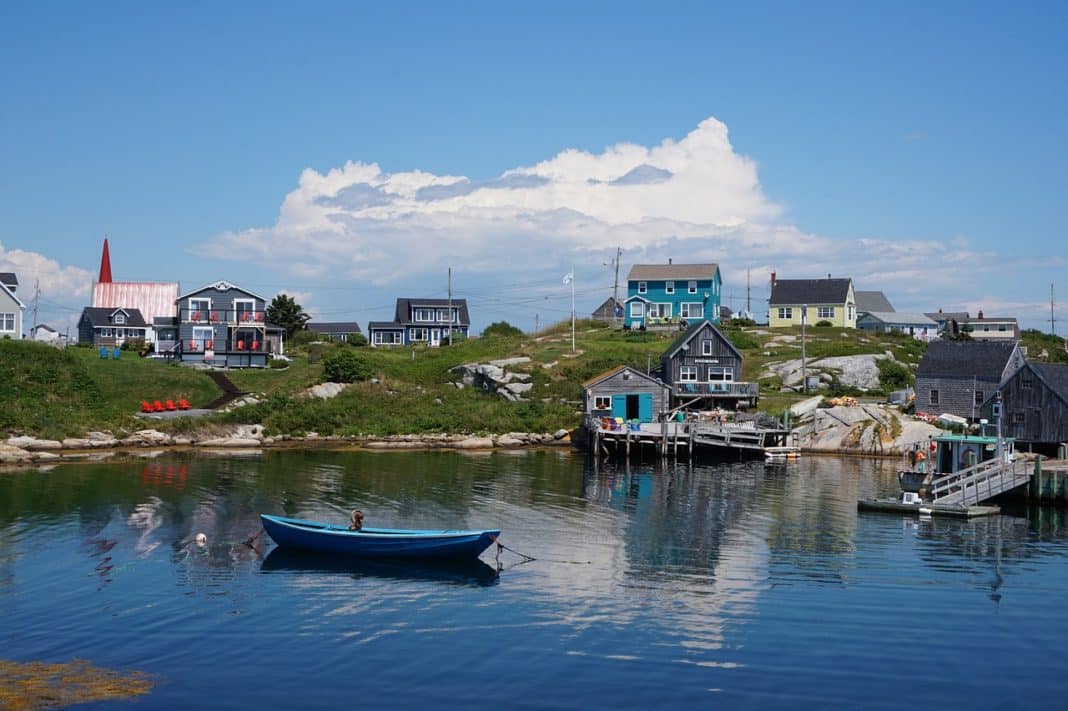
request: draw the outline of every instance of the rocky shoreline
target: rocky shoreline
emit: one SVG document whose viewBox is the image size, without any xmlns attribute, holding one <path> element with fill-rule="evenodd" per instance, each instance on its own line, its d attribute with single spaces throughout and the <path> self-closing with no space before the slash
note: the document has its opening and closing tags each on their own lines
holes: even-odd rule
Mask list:
<svg viewBox="0 0 1068 711">
<path fill-rule="evenodd" d="M 326 435 L 317 434 L 265 436 L 261 425 L 241 425 L 224 434 L 214 433 L 203 435 L 172 435 L 153 429 L 143 429 L 121 438 L 109 432 L 90 432 L 83 438 L 68 438 L 61 440 L 40 439 L 28 436 L 16 436 L 0 441 L 0 466 L 17 466 L 85 460 L 98 461 L 125 454 L 135 457 L 158 456 L 168 449 L 196 449 L 221 452 L 245 451 L 250 452 L 266 449 L 348 447 L 375 450 L 418 450 L 439 449 L 462 450 L 487 450 L 550 446 L 571 446 L 571 432 L 563 428 L 552 433 L 511 432 L 497 435 L 440 434 L 400 435 L 382 437 Z"/>
</svg>

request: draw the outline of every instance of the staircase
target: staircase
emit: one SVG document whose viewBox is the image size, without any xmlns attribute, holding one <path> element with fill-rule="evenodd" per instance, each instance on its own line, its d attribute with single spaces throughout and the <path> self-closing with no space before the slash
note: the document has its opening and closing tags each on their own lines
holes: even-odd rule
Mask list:
<svg viewBox="0 0 1068 711">
<path fill-rule="evenodd" d="M 931 493 L 936 504 L 966 506 L 974 505 L 1025 484 L 1031 480 L 1026 461 L 1013 461 L 1005 462 L 995 458 L 957 472 L 937 478 L 932 482 Z"/>
<path fill-rule="evenodd" d="M 236 399 L 245 393 L 241 391 L 221 372 L 213 370 L 207 373 L 208 375 L 224 393 L 206 406 L 207 409 L 216 409 L 222 407 Z"/>
</svg>

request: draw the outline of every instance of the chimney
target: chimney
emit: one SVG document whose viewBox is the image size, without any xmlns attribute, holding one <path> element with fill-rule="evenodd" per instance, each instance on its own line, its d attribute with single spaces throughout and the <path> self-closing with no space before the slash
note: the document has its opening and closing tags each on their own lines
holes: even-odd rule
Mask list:
<svg viewBox="0 0 1068 711">
<path fill-rule="evenodd" d="M 829 280 L 831 279 L 831 275 L 829 272 L 827 275 L 827 279 Z"/>
<path fill-rule="evenodd" d="M 978 312 L 978 319 L 981 320 L 984 318 L 984 315 L 982 310 L 980 309 Z"/>
<path fill-rule="evenodd" d="M 772 270 L 771 275 L 771 284 L 772 288 L 774 288 L 776 284 L 776 272 Z"/>
<path fill-rule="evenodd" d="M 112 283 L 112 277 L 108 241 L 106 237 L 103 246 L 98 282 L 103 283 Z"/>
<path fill-rule="evenodd" d="M 672 258 L 669 257 L 668 261 L 668 265 L 671 265 L 672 263 Z"/>
</svg>

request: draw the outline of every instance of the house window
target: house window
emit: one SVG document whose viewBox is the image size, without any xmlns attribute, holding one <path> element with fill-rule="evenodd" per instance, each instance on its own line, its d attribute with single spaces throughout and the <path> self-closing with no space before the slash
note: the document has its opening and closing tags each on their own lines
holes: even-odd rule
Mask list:
<svg viewBox="0 0 1068 711">
<path fill-rule="evenodd" d="M 855 305 L 848 305 L 847 320 L 850 321 L 855 321 Z"/>
<path fill-rule="evenodd" d="M 419 322 L 429 322 L 433 321 L 434 315 L 434 310 L 427 308 L 416 308 L 414 311 L 414 321 Z"/>
<path fill-rule="evenodd" d="M 126 315 L 122 313 L 115 313 L 113 320 L 114 324 L 120 325 L 124 325 L 126 322 Z"/>
<path fill-rule="evenodd" d="M 984 392 L 976 390 L 974 393 L 974 401 L 975 405 L 982 405 L 985 399 L 984 396 Z"/>
<path fill-rule="evenodd" d="M 1033 385 L 1033 379 L 1029 378 L 1022 378 L 1021 385 L 1023 389 L 1032 389 Z"/>
<path fill-rule="evenodd" d="M 440 322 L 448 323 L 450 319 L 449 318 L 449 309 L 437 309 L 437 320 Z M 456 321 L 455 314 L 455 309 L 453 309 L 453 316 L 452 321 L 455 322 Z"/>
<path fill-rule="evenodd" d="M 188 301 L 188 308 L 187 321 L 207 321 L 211 305 L 211 300 L 207 298 L 190 298 Z"/>
<path fill-rule="evenodd" d="M 665 293 L 670 295 L 675 293 L 675 282 L 670 280 L 665 282 Z"/>
<path fill-rule="evenodd" d="M 681 366 L 680 371 L 680 382 L 697 382 L 697 366 Z"/>
<path fill-rule="evenodd" d="M 733 367 L 722 367 L 710 366 L 708 369 L 708 382 L 729 382 L 733 380 Z"/>
<path fill-rule="evenodd" d="M 778 319 L 793 319 L 793 311 L 792 307 L 778 307 Z"/>
<path fill-rule="evenodd" d="M 213 343 L 214 335 L 214 328 L 210 327 L 194 327 L 192 330 L 192 336 L 195 343 L 194 350 L 201 350 L 207 348 L 208 342 L 212 342 L 213 349 L 215 344 Z"/>
<path fill-rule="evenodd" d="M 630 316 L 633 318 L 643 318 L 645 313 L 645 306 L 644 302 L 639 301 L 635 301 L 630 304 Z"/>
<path fill-rule="evenodd" d="M 649 305 L 649 316 L 652 318 L 671 318 L 672 314 L 672 303 L 655 303 Z"/>
<path fill-rule="evenodd" d="M 235 320 L 239 323 L 247 323 L 256 320 L 255 309 L 256 302 L 252 299 L 234 299 L 233 304 L 235 316 Z"/>
<path fill-rule="evenodd" d="M 709 339 L 702 340 L 701 353 L 704 356 L 708 356 L 713 355 L 713 341 Z"/>
<path fill-rule="evenodd" d="M 402 343 L 401 334 L 399 331 L 375 331 L 373 335 L 373 343 L 380 345 L 394 345 Z"/>
<path fill-rule="evenodd" d="M 611 410 L 611 396 L 595 396 L 594 401 L 594 410 Z"/>
<path fill-rule="evenodd" d="M 639 281 L 637 285 L 637 294 L 647 294 L 647 282 L 643 281 Z"/>
<path fill-rule="evenodd" d="M 999 324 L 998 326 L 998 330 L 999 332 L 1003 332 L 1007 330 L 1007 326 L 1004 324 Z"/>
<path fill-rule="evenodd" d="M 114 337 L 115 333 L 114 334 L 114 329 L 110 328 L 101 328 L 100 331 L 100 336 L 104 338 L 109 338 Z"/>
<path fill-rule="evenodd" d="M 932 405 L 939 405 L 939 389 L 930 389 L 929 403 Z"/>
<path fill-rule="evenodd" d="M 697 280 L 690 280 L 687 284 L 687 294 L 697 294 Z"/>
<path fill-rule="evenodd" d="M 817 308 L 818 318 L 823 319 L 829 319 L 834 318 L 835 314 L 835 309 L 832 305 L 831 307 L 822 306 Z"/>
<path fill-rule="evenodd" d="M 15 313 L 0 313 L 0 332 L 15 332 Z"/>
<path fill-rule="evenodd" d="M 1023 424 L 1025 421 L 1025 413 L 1021 412 L 1015 412 L 1012 416 L 1013 423 L 1018 424 Z"/>
<path fill-rule="evenodd" d="M 680 316 L 684 318 L 699 318 L 703 316 L 703 304 L 698 302 L 685 302 L 680 305 Z"/>
<path fill-rule="evenodd" d="M 420 328 L 411 328 L 409 334 L 410 332 L 410 340 L 414 342 L 417 341 L 426 341 L 428 338 L 428 329 L 424 327 Z"/>
</svg>

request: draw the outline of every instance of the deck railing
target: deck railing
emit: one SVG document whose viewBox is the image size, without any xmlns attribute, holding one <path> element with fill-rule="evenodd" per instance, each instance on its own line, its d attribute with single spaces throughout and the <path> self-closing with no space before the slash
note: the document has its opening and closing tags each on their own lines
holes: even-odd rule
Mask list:
<svg viewBox="0 0 1068 711">
<path fill-rule="evenodd" d="M 204 324 L 223 323 L 233 325 L 264 326 L 266 322 L 266 315 L 264 310 L 250 309 L 193 309 L 184 307 L 179 310 L 179 322 L 184 323 L 200 323 Z"/>
<path fill-rule="evenodd" d="M 753 397 L 759 395 L 759 387 L 758 383 L 729 381 L 727 382 L 689 382 L 677 383 L 673 384 L 674 395 L 682 397 L 689 395 L 716 395 L 742 397 Z"/>
<path fill-rule="evenodd" d="M 1005 461 L 995 458 L 953 473 L 936 478 L 932 483 L 931 494 L 936 504 L 957 504 L 963 506 L 976 504 L 1027 483 L 1030 479 L 1027 463 L 1021 460 Z"/>
</svg>

